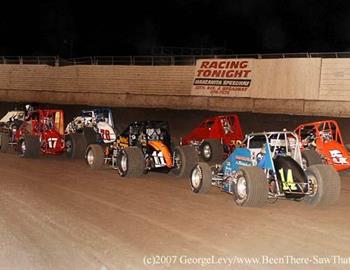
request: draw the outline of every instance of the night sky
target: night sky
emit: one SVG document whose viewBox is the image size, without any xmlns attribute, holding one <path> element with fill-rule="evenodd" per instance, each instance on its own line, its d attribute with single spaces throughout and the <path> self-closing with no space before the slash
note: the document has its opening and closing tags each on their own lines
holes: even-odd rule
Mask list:
<svg viewBox="0 0 350 270">
<path fill-rule="evenodd" d="M 233 53 L 263 53 L 350 51 L 350 6 L 349 1 L 292 0 L 288 1 L 278 0 L 190 0 L 156 1 L 116 1 L 112 2 L 100 1 L 88 1 L 48 0 L 42 1 L 11 2 L 3 6 L 0 18 L 0 55 L 58 55 L 64 58 L 94 55 L 151 55 L 152 49 L 161 47 L 210 48 L 221 48 Z"/>
</svg>

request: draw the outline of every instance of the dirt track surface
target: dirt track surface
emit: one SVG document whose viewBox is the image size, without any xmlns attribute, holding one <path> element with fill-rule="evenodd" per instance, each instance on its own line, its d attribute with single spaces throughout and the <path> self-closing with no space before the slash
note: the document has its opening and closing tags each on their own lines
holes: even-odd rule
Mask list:
<svg viewBox="0 0 350 270">
<path fill-rule="evenodd" d="M 350 177 L 343 177 L 341 199 L 337 205 L 323 209 L 310 209 L 303 203 L 280 201 L 261 209 L 244 209 L 236 206 L 229 195 L 213 188 L 208 194 L 200 195 L 194 194 L 190 191 L 187 179 L 178 179 L 166 174 L 158 173 L 150 173 L 139 179 L 120 179 L 113 170 L 93 171 L 86 167 L 83 161 L 71 161 L 60 158 L 43 158 L 36 160 L 21 159 L 13 154 L 0 154 L 0 247 L 0 269 L 166 269 L 201 269 L 201 265 L 197 258 L 253 258 L 293 256 L 300 258 L 315 256 L 329 258 L 333 256 L 350 257 Z M 205 269 L 229 268 L 234 269 L 321 269 L 346 269 L 349 265 L 284 265 L 238 263 L 232 264 L 208 265 Z M 171 256 L 175 262 L 168 267 L 164 265 L 144 265 L 144 256 L 161 255 Z"/>
<path fill-rule="evenodd" d="M 207 194 L 200 195 L 191 193 L 187 179 L 178 179 L 170 175 L 159 173 L 150 173 L 142 178 L 134 179 L 119 178 L 114 170 L 92 171 L 81 161 L 66 160 L 61 157 L 51 157 L 34 160 L 22 159 L 13 154 L 0 154 L 0 269 L 56 269 L 204 269 L 263 269 L 348 269 L 350 265 L 350 176 L 342 176 L 342 189 L 340 201 L 334 206 L 322 209 L 310 209 L 303 202 L 279 201 L 261 209 L 246 209 L 237 207 L 230 196 L 214 188 Z M 169 120 L 175 138 L 184 135 L 204 118 L 218 113 L 203 111 L 181 111 L 132 109 L 113 109 L 117 125 L 122 129 L 131 121 L 143 119 Z M 298 116 L 239 113 L 244 132 L 288 128 L 292 129 L 304 121 L 314 121 L 325 117 L 306 117 Z M 345 142 L 350 142 L 350 120 L 338 118 Z M 62 106 L 53 106 L 66 109 L 66 123 L 84 107 Z M 0 108 L 1 115 L 13 108 L 12 104 L 1 103 Z"/>
</svg>

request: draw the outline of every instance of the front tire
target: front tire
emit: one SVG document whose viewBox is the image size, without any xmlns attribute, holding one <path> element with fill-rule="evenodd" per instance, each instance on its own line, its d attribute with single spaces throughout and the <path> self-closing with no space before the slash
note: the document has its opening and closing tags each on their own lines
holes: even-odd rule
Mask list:
<svg viewBox="0 0 350 270">
<path fill-rule="evenodd" d="M 23 139 L 19 141 L 20 147 L 20 156 L 26 158 L 37 158 L 40 156 L 41 150 L 40 141 L 38 136 L 28 135 L 24 135 Z"/>
<path fill-rule="evenodd" d="M 84 135 L 80 133 L 72 133 L 67 135 L 65 139 L 66 151 L 66 155 L 68 158 L 75 159 L 79 158 L 80 159 L 84 158 L 84 155 L 87 145 Z"/>
<path fill-rule="evenodd" d="M 200 162 L 192 169 L 190 177 L 190 182 L 191 188 L 194 193 L 204 193 L 208 192 L 212 184 L 212 172 L 210 166 L 206 163 Z"/>
<path fill-rule="evenodd" d="M 242 167 L 237 174 L 237 182 L 233 184 L 234 186 L 234 191 L 233 193 L 235 202 L 240 206 L 245 207 L 263 207 L 267 203 L 268 197 L 268 188 L 267 183 L 266 176 L 263 170 L 257 167 Z"/>
<path fill-rule="evenodd" d="M 0 135 L 0 152 L 3 153 L 7 153 L 9 148 L 9 135 L 6 133 L 1 132 Z"/>
<path fill-rule="evenodd" d="M 143 153 L 141 149 L 137 147 L 127 147 L 121 151 L 117 159 L 117 165 L 118 171 L 120 176 L 125 177 L 139 177 L 143 175 L 144 174 L 145 166 L 145 161 Z"/>
<path fill-rule="evenodd" d="M 97 144 L 92 144 L 87 147 L 87 148 L 85 156 L 85 160 L 88 165 L 91 169 L 97 170 L 102 168 L 104 164 L 104 152 L 101 146 Z"/>
<path fill-rule="evenodd" d="M 310 186 L 310 190 L 314 192 L 304 198 L 306 204 L 312 207 L 319 206 L 327 206 L 335 204 L 338 200 L 340 195 L 341 183 L 340 177 L 336 170 L 330 165 L 322 165 L 313 165 L 306 169 L 306 173 Z"/>
<path fill-rule="evenodd" d="M 199 148 L 200 151 L 200 155 L 204 162 L 209 162 L 213 164 L 220 163 L 223 161 L 224 155 L 224 148 L 220 141 L 221 140 L 213 139 L 210 139 L 206 140 L 201 144 Z"/>
<path fill-rule="evenodd" d="M 191 171 L 198 161 L 198 155 L 195 148 L 194 147 L 190 145 L 185 145 L 187 146 L 179 146 L 175 147 L 174 154 L 173 152 L 174 167 L 171 171 L 175 176 L 180 177 L 189 177 L 191 172 Z"/>
</svg>

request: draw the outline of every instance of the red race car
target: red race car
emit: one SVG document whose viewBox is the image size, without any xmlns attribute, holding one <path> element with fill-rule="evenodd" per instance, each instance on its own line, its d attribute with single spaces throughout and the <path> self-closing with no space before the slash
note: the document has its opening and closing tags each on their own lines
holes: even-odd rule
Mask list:
<svg viewBox="0 0 350 270">
<path fill-rule="evenodd" d="M 302 144 L 303 163 L 307 167 L 314 164 L 321 163 L 326 163 L 334 166 L 337 171 L 342 171 L 350 169 L 350 156 L 347 147 L 344 143 L 340 131 L 340 129 L 336 121 L 332 120 L 325 120 L 322 121 L 307 123 L 298 126 L 295 130 Z"/>
<path fill-rule="evenodd" d="M 65 153 L 64 124 L 64 115 L 62 110 L 36 109 L 28 112 L 26 116 L 22 121 L 18 121 L 17 123 L 1 129 L 1 152 L 6 152 L 10 146 L 13 146 L 16 151 L 23 157 L 36 157 L 40 155 L 40 153 L 54 155 Z"/>
<path fill-rule="evenodd" d="M 219 115 L 205 119 L 199 126 L 194 129 L 187 135 L 183 137 L 181 141 L 182 145 L 194 145 L 198 151 L 200 156 L 204 161 L 214 163 L 221 162 L 229 154 L 233 151 L 237 144 L 241 144 L 244 137 L 240 124 L 239 117 L 235 114 L 228 114 L 226 115 Z"/>
</svg>

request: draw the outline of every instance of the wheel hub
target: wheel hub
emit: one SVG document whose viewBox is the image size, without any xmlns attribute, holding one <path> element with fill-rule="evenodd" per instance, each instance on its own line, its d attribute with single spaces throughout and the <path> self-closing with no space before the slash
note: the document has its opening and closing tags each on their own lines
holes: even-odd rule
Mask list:
<svg viewBox="0 0 350 270">
<path fill-rule="evenodd" d="M 94 161 L 94 155 L 92 150 L 90 149 L 87 154 L 87 161 L 89 165 L 93 165 Z"/>
<path fill-rule="evenodd" d="M 120 163 L 121 168 L 123 172 L 126 172 L 127 170 L 127 157 L 126 155 L 122 155 Z"/>
<path fill-rule="evenodd" d="M 72 142 L 69 140 L 67 140 L 66 143 L 66 152 L 71 153 L 72 149 Z"/>
<path fill-rule="evenodd" d="M 21 144 L 21 149 L 23 155 L 26 151 L 26 145 L 24 139 Z"/>
<path fill-rule="evenodd" d="M 204 144 L 203 150 L 203 154 L 206 159 L 210 158 L 211 156 L 211 148 L 207 143 L 205 146 Z"/>
<path fill-rule="evenodd" d="M 318 190 L 318 183 L 316 177 L 314 176 L 316 175 L 310 174 L 307 176 L 308 180 L 309 190 L 310 195 L 308 196 L 312 197 L 316 195 Z"/>
<path fill-rule="evenodd" d="M 200 167 L 198 166 L 196 166 L 191 175 L 191 183 L 194 188 L 198 189 L 200 187 L 203 177 L 203 175 Z"/>
<path fill-rule="evenodd" d="M 174 157 L 174 164 L 177 169 L 180 169 L 182 165 L 182 162 L 178 152 L 176 151 L 175 150 Z"/>
<path fill-rule="evenodd" d="M 246 179 L 242 176 L 240 176 L 237 181 L 236 187 L 238 196 L 243 199 L 247 197 L 247 186 Z"/>
</svg>

